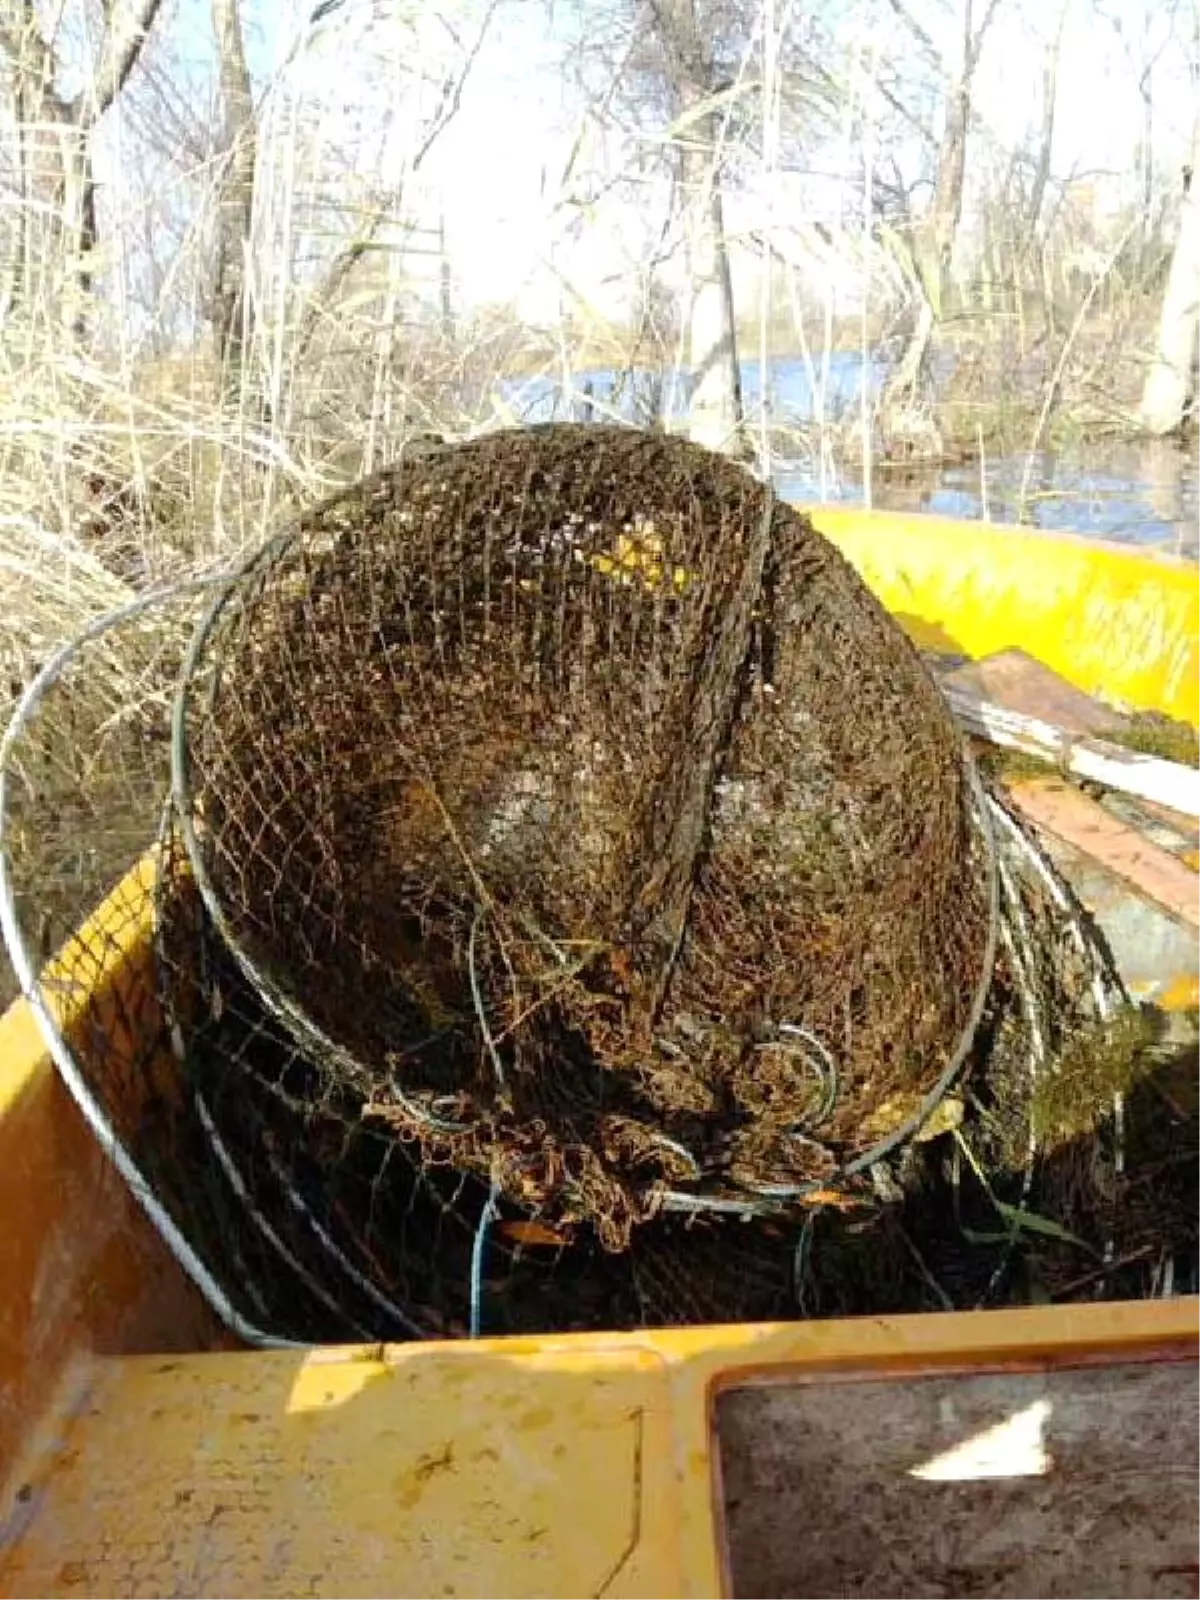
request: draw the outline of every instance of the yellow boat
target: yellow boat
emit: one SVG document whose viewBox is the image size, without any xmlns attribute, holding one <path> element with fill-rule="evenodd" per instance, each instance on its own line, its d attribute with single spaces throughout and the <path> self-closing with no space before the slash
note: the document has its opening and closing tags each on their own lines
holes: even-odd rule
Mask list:
<svg viewBox="0 0 1200 1600">
<path fill-rule="evenodd" d="M 344 1348 L 262 1348 L 201 1271 L 188 1273 L 94 1134 L 46 1040 L 56 1032 L 82 1058 L 103 1026 L 110 1051 L 149 1025 L 152 863 L 145 861 L 124 880 L 57 961 L 95 964 L 91 993 L 59 995 L 52 968 L 0 1021 L 0 1585 L 3 1595 L 254 1595 L 1197 1594 L 1196 1426 L 1199 1301 L 1194 1297 L 921 1316 Z M 1111 545 L 939 518 L 817 506 L 811 514 L 922 646 L 979 658 L 1018 646 L 1082 691 L 1198 725 L 1200 626 L 1196 569 Z M 1196 1005 L 1195 927 L 1185 903 L 1165 918 L 1182 935 L 1139 981 L 1163 1005 Z"/>
</svg>

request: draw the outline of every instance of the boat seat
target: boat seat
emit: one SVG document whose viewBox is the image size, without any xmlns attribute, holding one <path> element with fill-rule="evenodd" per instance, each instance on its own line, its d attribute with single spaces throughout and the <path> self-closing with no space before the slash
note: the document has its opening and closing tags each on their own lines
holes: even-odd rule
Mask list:
<svg viewBox="0 0 1200 1600">
<path fill-rule="evenodd" d="M 79 1358 L 70 1365 L 6 1486 L 0 1508 L 0 1592 L 6 1595 L 595 1595 L 1040 1593 L 1186 1595 L 1196 1551 L 1196 1302 L 1179 1301 L 630 1334 L 346 1349 Z"/>
</svg>

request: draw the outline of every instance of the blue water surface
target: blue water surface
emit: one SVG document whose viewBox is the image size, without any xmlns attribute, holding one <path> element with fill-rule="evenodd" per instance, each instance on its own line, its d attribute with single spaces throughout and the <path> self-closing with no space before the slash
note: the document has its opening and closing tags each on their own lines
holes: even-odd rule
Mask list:
<svg viewBox="0 0 1200 1600">
<path fill-rule="evenodd" d="M 1195 560 L 1198 552 L 1197 450 L 1166 441 L 1128 442 L 1102 440 L 1060 453 L 1017 454 L 961 465 L 914 467 L 903 473 L 875 471 L 870 490 L 871 505 L 998 522 L 1021 522 L 1052 531 L 1075 531 L 1095 538 L 1170 550 Z M 794 444 L 786 433 L 773 477 L 778 491 L 792 501 L 865 503 L 867 490 L 853 463 L 841 467 L 816 455 L 820 422 L 843 422 L 862 406 L 864 385 L 870 398 L 877 393 L 886 365 L 874 359 L 867 368 L 858 352 L 837 351 L 810 361 L 795 356 L 772 359 L 766 366 L 766 414 L 774 430 L 797 429 Z M 548 374 L 503 380 L 495 391 L 499 411 L 525 423 L 613 419 L 647 426 L 659 418 L 675 426 L 686 421 L 690 386 L 687 372 L 662 374 L 648 369 L 571 371 L 568 382 Z M 757 357 L 741 362 L 744 405 L 752 421 L 762 414 L 763 368 Z"/>
</svg>

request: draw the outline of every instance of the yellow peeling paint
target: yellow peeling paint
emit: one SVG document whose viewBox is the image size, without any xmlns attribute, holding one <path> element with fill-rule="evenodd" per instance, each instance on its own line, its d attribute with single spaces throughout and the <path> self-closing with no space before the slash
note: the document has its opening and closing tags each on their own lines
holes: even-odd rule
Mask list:
<svg viewBox="0 0 1200 1600">
<path fill-rule="evenodd" d="M 666 1595 L 674 1592 L 680 1565 L 681 1532 L 672 1469 L 669 1398 L 664 1361 L 651 1349 L 594 1350 L 560 1365 L 481 1346 L 401 1348 L 380 1355 L 349 1352 L 309 1359 L 251 1354 L 170 1361 L 139 1359 L 98 1365 L 79 1414 L 66 1420 L 59 1443 L 23 1486 L 37 1513 L 25 1536 L 0 1555 L 0 1588 L 5 1594 L 442 1595 Z"/>
</svg>

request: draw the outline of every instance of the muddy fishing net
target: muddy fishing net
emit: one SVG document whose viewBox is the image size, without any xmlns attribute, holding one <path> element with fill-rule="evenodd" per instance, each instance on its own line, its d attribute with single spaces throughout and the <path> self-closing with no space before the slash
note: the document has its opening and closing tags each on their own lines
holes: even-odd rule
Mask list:
<svg viewBox="0 0 1200 1600">
<path fill-rule="evenodd" d="M 176 791 L 199 885 L 228 945 L 317 1063 L 312 1102 L 375 1123 L 551 1222 L 588 1226 L 614 1251 L 662 1209 L 761 1210 L 869 1165 L 876 1146 L 911 1120 L 970 1041 L 989 979 L 995 924 L 990 829 L 950 718 L 912 647 L 829 544 L 739 467 L 685 443 L 616 429 L 546 428 L 433 453 L 327 507 L 267 549 L 207 617 L 190 658 L 177 711 Z"/>
<path fill-rule="evenodd" d="M 3 746 L 0 852 L 6 939 L 72 1091 L 183 1265 L 242 1336 L 298 1339 L 399 1338 L 626 1327 L 994 1303 L 1013 1297 L 1151 1292 L 1153 1271 L 1186 1288 L 1195 1258 L 1195 1115 L 1162 1113 L 1155 1043 L 1068 887 L 972 764 L 921 659 L 832 548 L 745 472 L 683 442 L 608 429 L 547 428 L 421 455 L 303 515 L 234 576 L 141 603 L 51 662 L 27 695 Z M 128 869 L 100 924 L 70 936 Z M 49 929 L 41 886 L 50 864 L 57 887 Z"/>
</svg>

